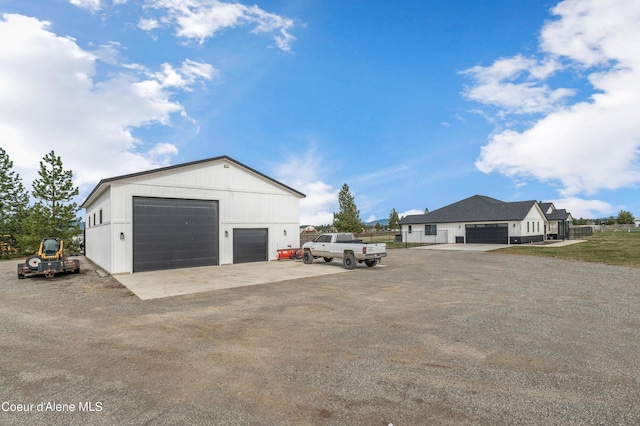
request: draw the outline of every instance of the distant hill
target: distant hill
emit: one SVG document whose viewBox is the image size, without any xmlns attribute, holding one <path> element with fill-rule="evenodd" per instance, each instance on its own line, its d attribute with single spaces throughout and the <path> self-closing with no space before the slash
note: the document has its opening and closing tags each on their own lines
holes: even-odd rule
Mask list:
<svg viewBox="0 0 640 426">
<path fill-rule="evenodd" d="M 365 225 L 373 227 L 378 223 L 383 227 L 388 225 L 389 220 L 387 219 L 379 219 L 381 220 L 376 220 L 369 222 L 365 222 Z"/>
</svg>

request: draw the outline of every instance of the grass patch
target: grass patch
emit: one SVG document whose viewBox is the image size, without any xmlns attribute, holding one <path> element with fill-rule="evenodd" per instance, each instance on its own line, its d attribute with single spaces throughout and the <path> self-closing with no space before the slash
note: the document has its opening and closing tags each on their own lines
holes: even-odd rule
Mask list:
<svg viewBox="0 0 640 426">
<path fill-rule="evenodd" d="M 496 250 L 496 252 L 521 255 L 543 256 L 602 263 L 614 265 L 620 265 L 640 268 L 640 232 L 615 231 L 596 232 L 593 236 L 582 238 L 585 242 L 562 247 L 556 247 L 540 245 L 513 246 L 505 249 Z"/>
</svg>

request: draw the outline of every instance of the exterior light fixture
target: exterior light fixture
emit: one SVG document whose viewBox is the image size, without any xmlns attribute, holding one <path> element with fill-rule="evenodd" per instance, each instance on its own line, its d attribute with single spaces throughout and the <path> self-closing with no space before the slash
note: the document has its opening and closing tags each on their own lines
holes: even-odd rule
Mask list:
<svg viewBox="0 0 640 426">
<path fill-rule="evenodd" d="M 123 240 L 125 239 L 125 236 L 123 232 L 120 232 L 120 239 Z"/>
<path fill-rule="evenodd" d="M 287 230 L 283 230 L 285 231 L 283 232 L 285 237 L 287 234 Z"/>
<path fill-rule="evenodd" d="M 229 235 L 227 230 L 225 230 L 225 237 L 228 237 Z"/>
</svg>

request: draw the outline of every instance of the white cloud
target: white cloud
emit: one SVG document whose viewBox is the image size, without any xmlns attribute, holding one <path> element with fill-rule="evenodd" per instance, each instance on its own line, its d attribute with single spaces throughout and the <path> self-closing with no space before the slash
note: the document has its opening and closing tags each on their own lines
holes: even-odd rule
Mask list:
<svg viewBox="0 0 640 426">
<path fill-rule="evenodd" d="M 214 37 L 218 33 L 225 29 L 249 25 L 253 25 L 252 33 L 276 33 L 274 39 L 278 48 L 284 51 L 290 51 L 295 37 L 288 32 L 294 25 L 293 20 L 267 12 L 257 6 L 246 6 L 239 3 L 229 3 L 216 0 L 147 0 L 145 8 L 149 11 L 156 10 L 163 14 L 159 17 L 144 18 L 139 21 L 138 27 L 145 30 L 151 30 L 161 27 L 174 26 L 176 36 L 190 40 L 195 40 L 202 44 L 208 38 Z"/>
<path fill-rule="evenodd" d="M 521 122 L 522 130 L 506 129 L 492 135 L 476 163 L 477 168 L 485 173 L 496 172 L 518 179 L 534 179 L 559 185 L 559 194 L 564 202 L 575 202 L 576 208 L 581 205 L 594 212 L 607 210 L 606 202 L 578 199 L 581 194 L 591 196 L 604 189 L 613 190 L 637 185 L 640 181 L 640 51 L 637 41 L 640 37 L 640 3 L 621 0 L 604 2 L 597 0 L 566 0 L 551 10 L 559 18 L 545 24 L 540 37 L 541 59 L 524 58 L 520 55 L 498 60 L 488 67 L 475 67 L 464 73 L 476 79 L 476 85 L 467 89 L 467 96 L 484 104 L 498 109 L 497 117 L 516 114 L 543 113 L 532 122 Z M 546 81 L 560 70 L 575 79 L 584 79 L 594 90 L 589 98 L 570 105 L 563 105 L 572 91 L 566 88 L 552 89 Z"/>
<path fill-rule="evenodd" d="M 140 19 L 138 23 L 138 27 L 143 30 L 147 31 L 151 31 L 160 27 L 160 24 L 156 19 L 150 18 L 146 19 Z"/>
<path fill-rule="evenodd" d="M 101 1 L 99 0 L 69 0 L 71 4 L 81 8 L 87 9 L 91 11 L 96 11 L 101 9 Z"/>
<path fill-rule="evenodd" d="M 4 14 L 0 22 L 0 143 L 7 152 L 28 188 L 36 173 L 40 159 L 52 149 L 62 158 L 65 168 L 74 170 L 76 183 L 84 192 L 102 178 L 147 169 L 166 164 L 169 158 L 177 153 L 177 148 L 170 144 L 161 144 L 145 149 L 144 144 L 133 136 L 132 131 L 138 127 L 156 124 L 169 125 L 174 114 L 186 114 L 181 104 L 173 100 L 167 88 L 185 90 L 196 82 L 212 78 L 215 72 L 209 65 L 187 60 L 177 69 L 167 64 L 161 72 L 152 72 L 140 66 L 130 66 L 106 79 L 100 80 L 97 70 L 100 61 L 96 55 L 80 48 L 73 39 L 56 35 L 49 30 L 50 23 L 19 15 Z M 108 55 L 113 61 L 118 55 Z"/>
<path fill-rule="evenodd" d="M 306 195 L 300 202 L 300 220 L 302 225 L 325 225 L 333 222 L 333 213 L 338 211 L 338 195 L 339 191 L 321 180 L 319 176 L 325 176 L 328 171 L 322 168 L 321 164 L 327 164 L 317 152 L 314 144 L 305 152 L 292 155 L 284 162 L 274 166 L 274 177 Z"/>
<path fill-rule="evenodd" d="M 399 217 L 401 218 L 405 217 L 409 215 L 417 215 L 426 213 L 423 211 L 425 210 L 411 209 L 404 212 L 398 213 Z"/>
<path fill-rule="evenodd" d="M 158 83 L 162 88 L 177 88 L 190 91 L 190 87 L 197 81 L 201 79 L 205 79 L 209 80 L 218 73 L 211 65 L 204 63 L 200 63 L 187 59 L 183 63 L 179 69 L 175 69 L 171 64 L 166 63 L 162 65 L 162 71 L 150 74 L 154 81 Z"/>
<path fill-rule="evenodd" d="M 541 62 L 518 55 L 512 58 L 503 58 L 496 61 L 489 67 L 476 66 L 461 73 L 475 79 L 477 84 L 466 89 L 465 95 L 473 100 L 500 108 L 500 114 L 528 114 L 549 112 L 557 109 L 565 98 L 574 94 L 574 91 L 566 88 L 552 89 L 542 82 L 560 69 L 560 64 L 553 60 L 548 60 Z"/>
<path fill-rule="evenodd" d="M 147 152 L 147 157 L 151 162 L 165 166 L 165 165 L 169 165 L 169 162 L 172 156 L 178 155 L 178 150 L 176 146 L 172 144 L 168 143 L 157 143 L 152 149 Z"/>
<path fill-rule="evenodd" d="M 609 216 L 616 210 L 611 204 L 604 201 L 596 200 L 587 200 L 575 197 L 570 197 L 568 198 L 563 198 L 552 201 L 556 207 L 564 209 L 571 213 L 572 217 L 577 219 L 580 218 L 597 218 Z"/>
<path fill-rule="evenodd" d="M 315 181 L 302 184 L 299 190 L 306 194 L 306 198 L 301 200 L 300 205 L 300 218 L 301 224 L 323 225 L 333 223 L 333 212 L 337 210 L 338 190 L 333 188 L 329 185 L 321 181 Z"/>
</svg>

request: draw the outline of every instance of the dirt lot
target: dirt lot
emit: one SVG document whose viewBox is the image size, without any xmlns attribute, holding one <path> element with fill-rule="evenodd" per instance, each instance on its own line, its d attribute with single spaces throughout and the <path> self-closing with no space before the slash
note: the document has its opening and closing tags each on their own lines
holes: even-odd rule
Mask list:
<svg viewBox="0 0 640 426">
<path fill-rule="evenodd" d="M 392 250 L 383 268 L 360 267 L 346 273 L 146 301 L 140 300 L 111 277 L 99 278 L 90 263 L 83 259 L 81 274 L 54 278 L 17 280 L 14 261 L 0 264 L 0 424 L 204 424 L 307 425 L 528 424 L 640 424 L 640 269 L 493 253 L 420 250 Z M 324 266 L 342 268 L 338 263 Z"/>
</svg>

